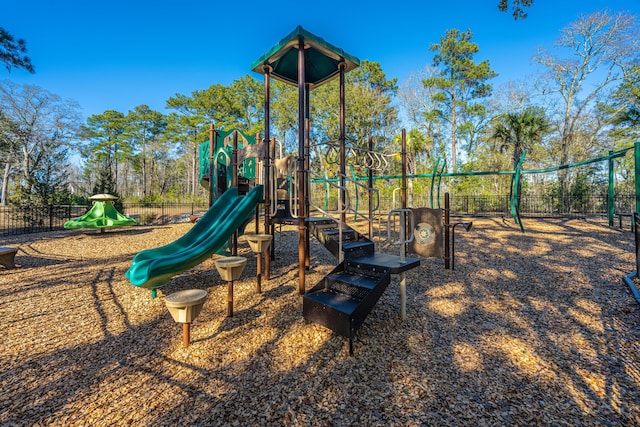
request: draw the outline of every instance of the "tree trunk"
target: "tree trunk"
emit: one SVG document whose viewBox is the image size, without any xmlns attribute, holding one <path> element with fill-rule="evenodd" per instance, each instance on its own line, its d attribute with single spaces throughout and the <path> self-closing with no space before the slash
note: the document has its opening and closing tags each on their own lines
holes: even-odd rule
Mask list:
<svg viewBox="0 0 640 427">
<path fill-rule="evenodd" d="M 408 175 L 415 175 L 416 171 L 416 163 L 414 155 L 410 150 L 407 154 L 407 169 Z M 407 206 L 414 206 L 413 199 L 413 184 L 414 178 L 407 178 Z"/>
<path fill-rule="evenodd" d="M 197 189 L 197 183 L 199 175 L 198 171 L 199 159 L 198 147 L 194 140 L 194 146 L 192 156 L 192 166 L 191 193 L 195 196 Z"/>
<path fill-rule="evenodd" d="M 0 191 L 0 206 L 6 206 L 6 204 L 8 184 L 9 175 L 11 170 L 11 164 L 8 160 L 5 164 L 4 172 L 3 174 L 2 185 Z"/>
<path fill-rule="evenodd" d="M 452 98 L 451 115 L 451 144 L 452 158 L 451 156 L 452 162 L 452 171 L 455 173 L 457 170 L 456 142 L 457 123 L 456 104 L 455 88 L 452 88 L 452 95 L 451 100 Z"/>
</svg>

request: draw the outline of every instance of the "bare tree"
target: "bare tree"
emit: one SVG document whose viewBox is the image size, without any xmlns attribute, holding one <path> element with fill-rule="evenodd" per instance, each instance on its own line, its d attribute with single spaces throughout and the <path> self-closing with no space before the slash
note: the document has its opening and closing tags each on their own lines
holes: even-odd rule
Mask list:
<svg viewBox="0 0 640 427">
<path fill-rule="evenodd" d="M 621 81 L 638 57 L 638 30 L 635 16 L 623 12 L 613 15 L 605 11 L 599 11 L 579 18 L 565 27 L 556 43 L 560 51 L 568 51 L 567 56 L 557 56 L 541 48 L 532 59 L 547 68 L 547 74 L 541 79 L 539 88 L 544 95 L 557 95 L 557 117 L 560 124 L 560 132 L 558 152 L 560 164 L 569 163 L 573 149 L 581 133 L 580 125 L 585 122 L 585 117 L 600 97 L 615 83 Z M 567 169 L 557 172 L 561 189 L 567 189 Z"/>
<path fill-rule="evenodd" d="M 50 183 L 41 181 L 58 179 L 52 175 L 50 162 L 54 157 L 57 162 L 65 160 L 68 150 L 72 146 L 79 119 L 76 105 L 70 101 L 65 100 L 38 87 L 27 85 L 22 86 L 6 81 L 0 83 L 0 110 L 11 126 L 4 128 L 6 141 L 10 141 L 9 146 L 11 150 L 5 160 L 5 171 L 13 169 L 19 171 L 19 185 L 28 193 L 35 191 L 35 187 L 45 187 Z M 4 173 L 2 187 L 6 191 L 9 173 Z M 66 169 L 67 164 L 57 164 L 55 170 L 60 173 Z M 7 199 L 3 192 L 3 203 Z M 47 173 L 42 172 L 47 168 Z"/>
</svg>

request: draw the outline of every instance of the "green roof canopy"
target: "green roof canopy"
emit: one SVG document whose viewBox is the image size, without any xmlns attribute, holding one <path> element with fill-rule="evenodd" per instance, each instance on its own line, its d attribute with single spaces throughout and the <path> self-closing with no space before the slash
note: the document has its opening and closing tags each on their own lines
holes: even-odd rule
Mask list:
<svg viewBox="0 0 640 427">
<path fill-rule="evenodd" d="M 305 46 L 305 78 L 311 89 L 314 89 L 339 75 L 338 65 L 342 62 L 346 64 L 345 73 L 359 66 L 359 59 L 330 44 L 324 40 L 298 26 L 293 32 L 288 35 L 251 65 L 252 71 L 262 74 L 264 73 L 263 66 L 268 64 L 272 69 L 270 75 L 276 79 L 292 85 L 298 85 L 298 45 L 301 38 Z"/>
</svg>

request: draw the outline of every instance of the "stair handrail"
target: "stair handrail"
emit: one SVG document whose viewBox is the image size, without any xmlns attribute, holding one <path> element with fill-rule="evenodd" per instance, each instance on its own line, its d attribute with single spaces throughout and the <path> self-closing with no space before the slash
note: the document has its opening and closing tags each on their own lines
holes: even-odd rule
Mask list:
<svg viewBox="0 0 640 427">
<path fill-rule="evenodd" d="M 344 186 L 339 185 L 325 178 L 315 178 L 325 181 L 326 184 L 338 189 L 338 206 L 337 213 L 341 216 L 349 210 L 350 206 L 350 199 L 348 189 Z M 343 227 L 344 225 L 341 219 L 337 220 L 339 233 L 338 234 L 339 238 L 338 243 L 339 250 L 338 257 L 339 262 L 344 261 L 343 244 Z M 312 206 L 317 210 L 331 217 L 331 214 L 320 207 L 310 204 Z M 312 173 L 310 174 L 317 176 L 317 174 Z"/>
<path fill-rule="evenodd" d="M 378 210 L 380 205 L 380 190 L 368 186 L 361 183 L 356 180 L 345 175 L 340 174 L 345 177 L 345 180 L 352 182 L 355 186 L 360 187 L 368 192 L 371 198 L 371 194 L 376 194 L 376 205 L 372 209 L 374 212 Z M 354 212 L 360 216 L 363 216 L 366 220 L 366 217 L 354 210 Z"/>
<path fill-rule="evenodd" d="M 278 209 L 277 196 L 277 179 L 278 181 L 276 165 L 272 163 L 269 165 L 270 171 L 270 182 L 268 183 L 269 193 L 273 199 L 270 205 L 270 216 L 273 217 L 276 215 Z"/>
<path fill-rule="evenodd" d="M 293 218 L 299 218 L 299 212 L 298 193 L 297 189 L 298 189 L 297 177 L 298 173 L 296 172 L 290 176 L 289 181 L 289 193 L 290 213 Z"/>
<path fill-rule="evenodd" d="M 356 217 L 359 217 L 368 222 L 370 226 L 369 229 L 373 231 L 374 212 L 378 211 L 380 204 L 380 192 L 378 189 L 370 187 L 359 182 L 355 179 L 351 178 L 344 174 L 340 174 L 338 175 L 345 178 L 345 182 L 351 182 L 355 185 L 357 193 L 357 187 L 360 187 L 366 191 L 369 195 L 369 199 L 373 199 L 374 194 L 376 198 L 375 206 L 372 206 L 370 214 L 371 216 L 360 213 L 357 209 L 351 209 L 349 205 L 349 212 L 353 212 Z M 373 241 L 373 236 L 369 234 L 368 238 Z"/>
<path fill-rule="evenodd" d="M 396 193 L 402 190 L 401 189 L 400 187 L 399 187 L 395 187 L 392 194 L 392 207 L 395 208 L 396 204 Z"/>
<path fill-rule="evenodd" d="M 322 177 L 315 173 L 311 172 L 311 174 L 314 178 L 324 182 L 325 184 L 333 187 L 340 191 L 344 192 L 345 197 L 340 197 L 343 195 L 339 193 L 338 202 L 338 209 L 334 213 L 342 214 L 348 212 L 350 206 L 350 202 L 349 191 L 345 186 L 341 186 L 331 181 L 330 179 Z M 311 206 L 318 211 L 328 216 L 332 216 L 332 214 L 326 210 L 315 205 L 310 202 L 310 206 Z"/>
<path fill-rule="evenodd" d="M 400 245 L 400 263 L 406 263 L 406 244 L 411 243 L 414 239 L 415 220 L 412 209 L 408 208 L 402 208 L 400 209 L 394 209 L 389 212 L 388 217 L 388 226 L 387 224 L 388 238 L 389 242 L 393 245 Z M 392 236 L 391 217 L 399 214 L 400 220 L 399 240 L 394 241 Z M 411 221 L 410 232 L 410 236 L 408 239 L 402 236 L 406 236 L 406 223 L 407 213 Z"/>
</svg>

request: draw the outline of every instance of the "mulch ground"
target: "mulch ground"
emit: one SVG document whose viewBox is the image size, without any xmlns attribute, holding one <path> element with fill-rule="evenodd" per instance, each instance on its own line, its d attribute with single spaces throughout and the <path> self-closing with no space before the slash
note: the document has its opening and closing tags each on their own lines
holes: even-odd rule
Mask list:
<svg viewBox="0 0 640 427">
<path fill-rule="evenodd" d="M 455 270 L 445 270 L 442 259 L 423 259 L 420 267 L 407 273 L 407 319 L 402 322 L 399 306 L 399 280 L 396 276 L 357 334 L 354 357 L 348 355 L 348 341 L 322 326 L 304 322 L 297 273 L 297 230 L 286 226 L 276 237 L 277 259 L 272 261 L 271 280 L 262 282 L 262 294 L 255 293 L 255 257 L 241 237 L 239 252 L 249 260 L 242 278 L 235 283 L 234 317 L 226 317 L 226 283 L 221 280 L 211 259 L 175 277 L 153 300 L 150 291 L 132 286 L 124 276 L 136 252 L 171 242 L 190 230 L 191 224 L 115 229 L 102 234 L 94 230 L 66 231 L 0 238 L 0 246 L 17 246 L 16 269 L 0 270 L 0 425 L 107 425 L 294 425 L 298 426 L 539 425 L 640 425 L 640 307 L 622 279 L 636 268 L 633 233 L 608 228 L 598 221 L 525 219 L 525 234 L 509 220 L 476 218 L 470 232 L 457 230 Z M 165 295 L 194 287 L 209 292 L 203 310 L 192 326 L 190 347 L 182 347 L 182 328 L 174 322 L 164 303 Z M 336 264 L 334 258 L 313 239 L 311 265 L 307 278 L 308 290 Z"/>
</svg>

